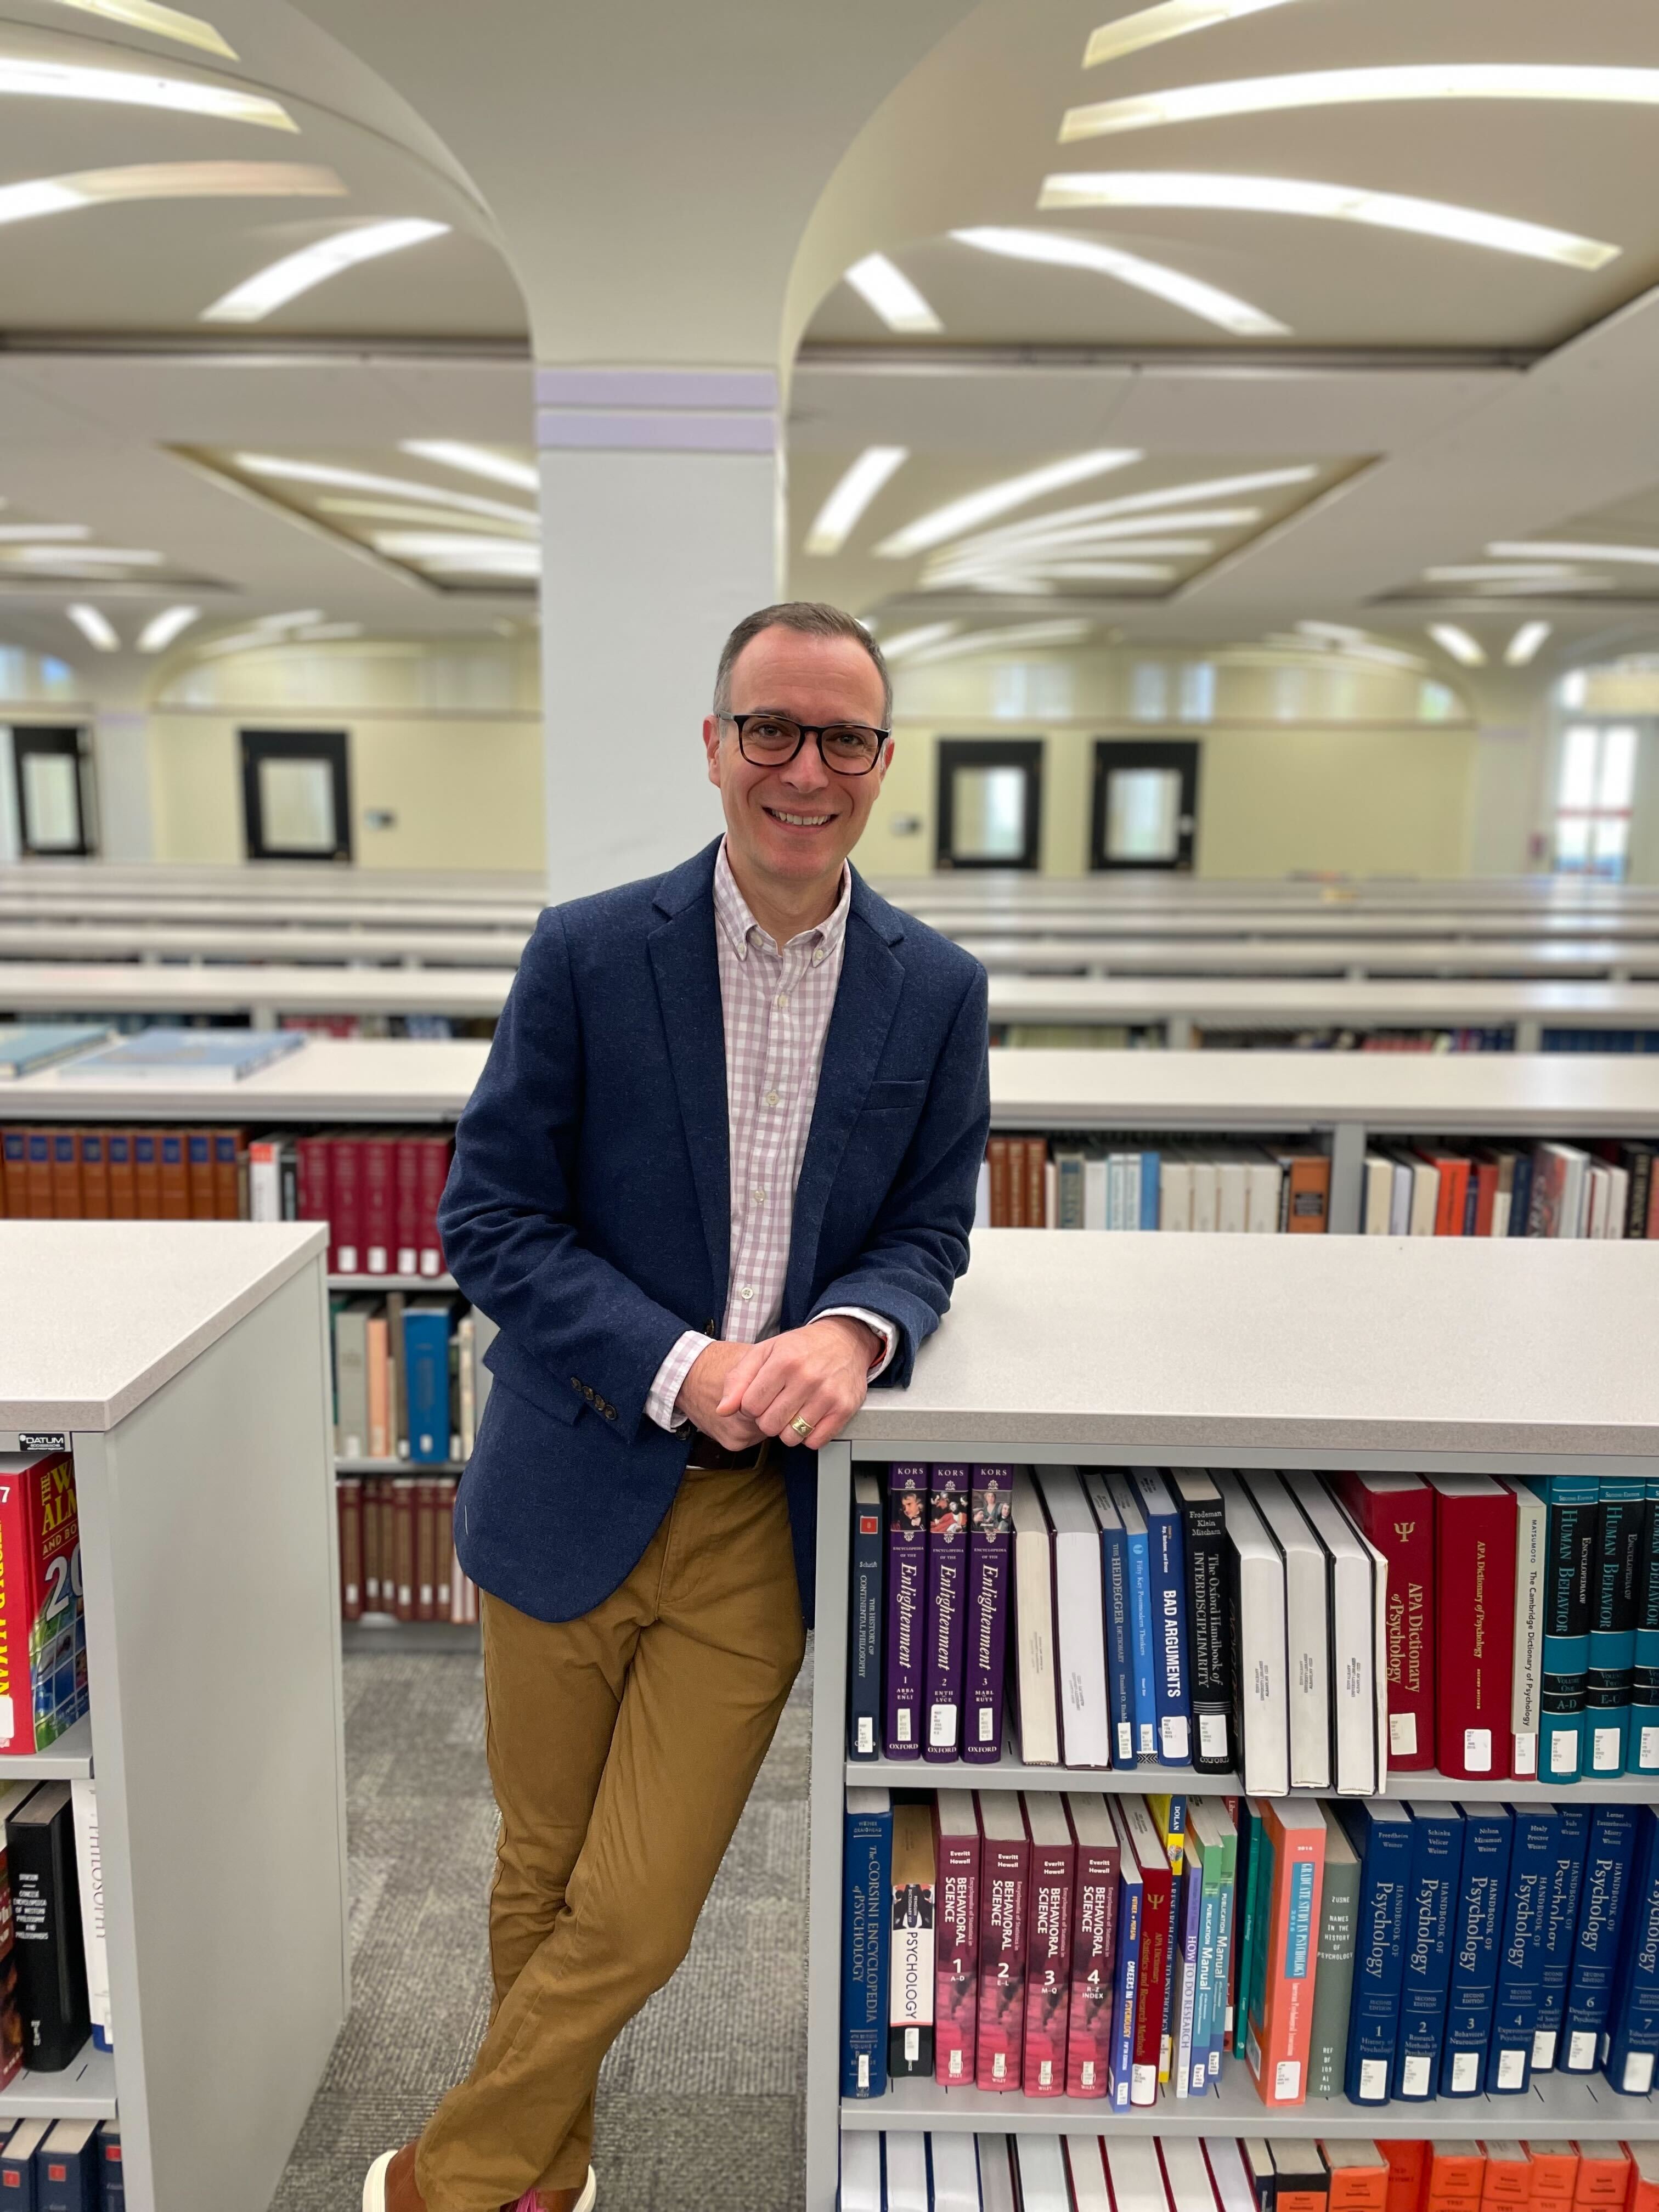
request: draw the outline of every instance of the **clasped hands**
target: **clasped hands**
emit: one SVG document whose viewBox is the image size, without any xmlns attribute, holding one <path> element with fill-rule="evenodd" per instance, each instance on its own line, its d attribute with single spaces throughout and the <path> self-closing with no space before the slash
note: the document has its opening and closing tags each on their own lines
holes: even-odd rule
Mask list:
<svg viewBox="0 0 1659 2212">
<path fill-rule="evenodd" d="M 870 1367 L 883 1349 L 881 1340 L 866 1324 L 850 1316 L 836 1314 L 753 1345 L 723 1340 L 711 1343 L 699 1354 L 681 1386 L 675 1409 L 705 1435 L 737 1451 L 756 1445 L 764 1437 L 779 1437 L 785 1444 L 817 1449 L 829 1442 L 865 1401 Z M 805 1431 L 792 1425 L 799 1420 L 810 1425 Z"/>
</svg>

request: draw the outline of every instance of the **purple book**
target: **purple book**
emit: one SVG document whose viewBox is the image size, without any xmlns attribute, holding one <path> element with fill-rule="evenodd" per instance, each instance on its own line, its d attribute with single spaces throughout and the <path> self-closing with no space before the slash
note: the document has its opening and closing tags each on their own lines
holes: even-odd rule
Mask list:
<svg viewBox="0 0 1659 2212">
<path fill-rule="evenodd" d="M 889 1469 L 887 1509 L 887 1567 L 888 1620 L 884 1655 L 885 1754 L 890 1759 L 918 1759 L 921 1756 L 925 1667 L 927 1560 L 930 1469 L 927 1466 L 892 1465 Z"/>
<path fill-rule="evenodd" d="M 1011 1466 L 979 1466 L 969 1470 L 971 1482 L 963 1704 L 963 1757 L 970 1763 L 994 1764 L 1001 1758 L 1014 1468 Z"/>
<path fill-rule="evenodd" d="M 969 1534 L 969 1469 L 964 1467 L 936 1466 L 933 1470 L 928 1518 L 925 1688 L 926 1730 L 923 1755 L 927 1760 L 955 1762 L 960 1756 Z"/>
</svg>

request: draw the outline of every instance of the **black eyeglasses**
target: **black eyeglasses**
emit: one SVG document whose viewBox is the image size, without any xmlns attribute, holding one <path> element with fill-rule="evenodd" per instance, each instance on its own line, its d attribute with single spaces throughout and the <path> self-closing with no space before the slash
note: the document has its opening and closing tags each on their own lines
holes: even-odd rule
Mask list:
<svg viewBox="0 0 1659 2212">
<path fill-rule="evenodd" d="M 752 765 L 771 768 L 785 765 L 794 759 L 809 737 L 816 739 L 824 766 L 842 775 L 859 776 L 873 770 L 891 731 L 854 723 L 809 726 L 772 713 L 732 714 L 720 711 L 719 718 L 734 724 L 742 757 Z"/>
</svg>

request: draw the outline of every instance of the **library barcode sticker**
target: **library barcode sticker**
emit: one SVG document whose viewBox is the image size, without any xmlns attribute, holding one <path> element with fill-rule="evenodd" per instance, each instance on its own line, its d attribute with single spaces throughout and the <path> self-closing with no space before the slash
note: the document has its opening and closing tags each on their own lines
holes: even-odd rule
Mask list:
<svg viewBox="0 0 1659 2212">
<path fill-rule="evenodd" d="M 920 2028 L 906 2027 L 903 2030 L 903 2052 L 907 2065 L 914 2066 L 920 2061 Z"/>
<path fill-rule="evenodd" d="M 1417 1749 L 1417 1732 L 1416 1716 L 1410 1712 L 1390 1713 L 1389 1720 L 1390 1753 L 1400 1757 L 1414 1755 Z"/>
<path fill-rule="evenodd" d="M 1621 2085 L 1623 2093 L 1629 2094 L 1647 2094 L 1652 2087 L 1654 2067 L 1654 2053 L 1632 2051 L 1626 2055 Z"/>
<path fill-rule="evenodd" d="M 860 2052 L 857 2060 L 857 2084 L 860 2091 L 869 2090 L 871 2085 L 871 2060 L 868 2053 Z"/>
<path fill-rule="evenodd" d="M 1426 2098 L 1430 2090 L 1430 2063 L 1425 2054 L 1407 2055 L 1403 2061 L 1401 2073 L 1401 2086 L 1404 2095 L 1413 2098 Z"/>
<path fill-rule="evenodd" d="M 1556 2032 L 1552 2029 L 1540 2029 L 1534 2034 L 1533 2048 L 1533 2065 L 1535 2070 L 1552 2070 L 1554 2064 L 1556 2041 Z"/>
<path fill-rule="evenodd" d="M 1189 1730 L 1188 1717 L 1182 1715 L 1165 1717 L 1160 1723 L 1160 1732 L 1162 1755 L 1165 1760 L 1183 1761 L 1189 1756 Z"/>
<path fill-rule="evenodd" d="M 978 1714 L 978 1741 L 982 1743 L 994 1741 L 994 1714 L 989 1706 L 980 1708 Z"/>
<path fill-rule="evenodd" d="M 1301 2065 L 1298 2060 L 1281 2060 L 1274 2068 L 1274 2101 L 1284 2103 L 1299 2102 L 1301 2094 Z"/>
<path fill-rule="evenodd" d="M 1577 1771 L 1578 1759 L 1577 1737 L 1575 1729 L 1556 1732 L 1552 1738 L 1550 1766 L 1552 1773 L 1571 1775 Z"/>
<path fill-rule="evenodd" d="M 1453 2058 L 1451 2087 L 1455 2094 L 1473 2094 L 1480 2087 L 1480 2054 L 1472 2051 L 1455 2052 Z"/>
<path fill-rule="evenodd" d="M 1609 1728 L 1595 1728 L 1592 1732 L 1591 1770 L 1599 1773 L 1618 1773 L 1622 1767 L 1620 1730 L 1616 1726 Z"/>
<path fill-rule="evenodd" d="M 958 2079 L 962 2077 L 963 2071 L 963 2051 L 958 2048 L 951 2051 L 949 2056 L 948 2073 L 951 2079 Z"/>
<path fill-rule="evenodd" d="M 1381 2059 L 1362 2059 L 1359 2070 L 1359 2100 L 1364 2102 L 1382 2102 L 1387 2100 L 1389 2068 L 1387 2061 Z"/>
<path fill-rule="evenodd" d="M 857 1719 L 856 1746 L 858 1754 L 865 1756 L 873 1755 L 875 1749 L 873 1720 L 870 1716 L 861 1716 Z"/>
<path fill-rule="evenodd" d="M 1224 1715 L 1204 1714 L 1198 1717 L 1200 1754 L 1207 1759 L 1224 1759 L 1227 1752 L 1227 1720 Z"/>
<path fill-rule="evenodd" d="M 1589 2072 L 1595 2066 L 1596 2051 L 1596 2033 L 1593 2030 L 1576 2030 L 1570 2034 L 1568 2043 L 1567 2071 Z"/>
<path fill-rule="evenodd" d="M 1534 1732 L 1516 1732 L 1513 1738 L 1513 1770 L 1516 1777 L 1521 1778 L 1535 1777 L 1537 1772 L 1537 1736 Z"/>
<path fill-rule="evenodd" d="M 1526 2053 L 1520 2050 L 1505 2050 L 1498 2052 L 1496 2086 L 1499 2091 L 1520 2091 L 1525 2087 Z"/>
<path fill-rule="evenodd" d="M 901 1707 L 896 1710 L 895 1716 L 895 1738 L 899 1743 L 909 1743 L 912 1740 L 911 1714 L 908 1710 Z"/>
<path fill-rule="evenodd" d="M 957 1715 L 955 1705 L 949 1704 L 934 1704 L 930 1710 L 930 1745 L 934 1747 L 953 1747 L 956 1742 Z"/>
<path fill-rule="evenodd" d="M 1490 1729 L 1472 1729 L 1464 1730 L 1464 1764 L 1474 1774 L 1489 1773 L 1492 1764 L 1492 1736 Z"/>
<path fill-rule="evenodd" d="M 1638 1749 L 1638 1771 L 1645 1772 L 1659 1767 L 1659 1727 L 1644 1725 L 1639 1731 Z"/>
<path fill-rule="evenodd" d="M 1125 1763 L 1133 1763 L 1134 1757 L 1134 1749 L 1133 1724 L 1128 1723 L 1120 1723 L 1117 1728 L 1118 1753 L 1120 1759 Z"/>
</svg>

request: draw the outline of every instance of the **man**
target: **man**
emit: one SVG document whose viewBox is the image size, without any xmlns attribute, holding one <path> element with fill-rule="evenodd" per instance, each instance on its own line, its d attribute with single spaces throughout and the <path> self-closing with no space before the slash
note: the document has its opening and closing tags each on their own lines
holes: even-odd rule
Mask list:
<svg viewBox="0 0 1659 2212">
<path fill-rule="evenodd" d="M 593 2086 L 615 2035 L 680 1962 L 799 1664 L 812 1589 L 816 1452 L 860 1406 L 871 1379 L 902 1386 L 963 1268 L 988 1121 L 985 975 L 972 958 L 874 896 L 848 866 L 891 760 L 890 690 L 881 655 L 860 625 L 832 607 L 793 603 L 750 616 L 726 641 L 702 740 L 726 818 L 725 837 L 667 875 L 545 911 L 526 951 L 481 1083 L 462 1119 L 440 1222 L 460 1287 L 497 1323 L 491 1392 L 457 1504 L 458 1553 L 481 1589 L 489 1768 L 502 1820 L 489 1915 L 495 2010 L 474 2066 L 415 2143 L 377 2160 L 364 2187 L 364 2212 L 589 2212 Z"/>
</svg>

